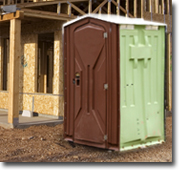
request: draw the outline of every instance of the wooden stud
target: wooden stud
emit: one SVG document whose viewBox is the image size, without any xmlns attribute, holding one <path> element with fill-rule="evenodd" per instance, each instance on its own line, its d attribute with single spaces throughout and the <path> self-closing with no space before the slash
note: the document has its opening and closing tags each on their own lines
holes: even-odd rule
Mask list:
<svg viewBox="0 0 180 170">
<path fill-rule="evenodd" d="M 71 16 L 71 4 L 68 4 L 68 15 Z"/>
<path fill-rule="evenodd" d="M 59 0 L 53 1 L 49 0 L 51 1 L 46 1 L 42 2 L 42 1 L 34 3 L 34 2 L 19 4 L 17 4 L 17 7 L 22 8 L 20 9 L 31 7 L 45 6 L 49 5 L 58 4 L 60 1 L 62 5 L 64 2 L 65 4 L 69 2 L 85 2 L 89 0 L 63 0 L 57 1 Z"/>
<path fill-rule="evenodd" d="M 3 58 L 4 54 L 4 39 L 2 38 L 0 38 L 0 90 L 3 90 L 3 60 L 4 56 Z"/>
<path fill-rule="evenodd" d="M 117 5 L 116 8 L 116 14 L 119 15 L 120 15 L 120 0 L 117 0 L 118 7 Z"/>
<path fill-rule="evenodd" d="M 43 69 L 45 70 L 43 70 L 44 76 L 44 83 L 43 81 L 44 87 L 44 93 L 47 93 L 47 44 L 46 43 L 42 43 L 44 44 L 44 56 L 43 54 L 44 60 L 44 65 Z"/>
<path fill-rule="evenodd" d="M 89 14 L 92 13 L 92 0 L 89 0 L 88 8 L 88 12 Z"/>
<path fill-rule="evenodd" d="M 14 125 L 18 124 L 19 118 L 19 63 L 21 52 L 21 20 L 15 19 L 14 19 L 10 21 L 10 65 L 9 84 L 9 96 L 8 103 L 9 101 L 8 112 L 8 123 L 14 124 Z"/>
<path fill-rule="evenodd" d="M 169 0 L 166 1 L 167 10 L 167 14 L 171 13 L 170 12 L 170 7 Z"/>
<path fill-rule="evenodd" d="M 163 6 L 159 5 L 159 14 L 162 14 L 162 7 Z"/>
<path fill-rule="evenodd" d="M 168 67 L 167 66 L 168 74 L 167 72 L 168 79 L 167 77 L 168 82 L 167 80 L 168 86 L 167 84 L 168 89 L 167 93 L 168 109 L 170 111 L 172 111 L 172 72 L 171 68 L 172 70 L 171 62 L 172 58 L 171 57 L 171 33 L 168 33 L 167 38 L 167 49 L 168 47 L 167 53 L 168 59 L 167 63 Z"/>
<path fill-rule="evenodd" d="M 141 0 L 141 18 L 144 18 L 144 4 L 145 6 L 144 0 Z"/>
<path fill-rule="evenodd" d="M 126 15 L 127 13 L 127 12 L 124 8 L 120 6 L 120 10 L 124 12 Z M 112 2 L 117 8 L 118 4 L 118 3 L 113 0 L 112 1 Z M 129 13 L 129 17 L 134 18 L 134 16 L 133 15 Z"/>
<path fill-rule="evenodd" d="M 99 9 L 99 14 L 103 13 L 102 12 L 102 8 Z"/>
<path fill-rule="evenodd" d="M 152 12 L 152 0 L 149 0 L 149 12 Z"/>
<path fill-rule="evenodd" d="M 134 0 L 134 17 L 137 18 L 137 0 Z"/>
<path fill-rule="evenodd" d="M 108 0 L 108 14 L 111 14 L 111 2 L 112 1 Z"/>
<path fill-rule="evenodd" d="M 61 11 L 61 3 L 59 2 L 57 6 L 57 14 L 60 15 Z"/>
<path fill-rule="evenodd" d="M 127 12 L 125 16 L 128 17 L 129 17 L 129 0 L 126 0 L 126 12 Z"/>
<path fill-rule="evenodd" d="M 104 0 L 92 13 L 97 13 L 101 7 L 102 8 L 108 1 L 108 0 Z"/>
<path fill-rule="evenodd" d="M 7 4 L 10 5 L 11 4 L 11 0 L 7 0 Z"/>
<path fill-rule="evenodd" d="M 162 10 L 162 14 L 164 14 L 164 0 L 161 0 L 162 8 L 161 12 Z"/>
<path fill-rule="evenodd" d="M 10 56 L 9 51 L 10 53 L 10 48 L 9 39 L 7 39 L 7 53 L 6 51 L 7 55 L 6 58 L 7 56 L 7 81 L 6 79 L 7 83 L 6 82 L 7 85 L 7 91 L 9 91 L 9 76 L 10 62 Z"/>
<path fill-rule="evenodd" d="M 6 5 L 6 0 L 3 0 L 3 5 Z"/>
<path fill-rule="evenodd" d="M 70 6 L 82 15 L 85 15 L 86 13 L 79 8 L 73 4 L 72 3 L 67 3 L 70 5 L 72 5 Z"/>
<path fill-rule="evenodd" d="M 155 0 L 155 13 L 159 13 L 159 0 Z"/>
</svg>

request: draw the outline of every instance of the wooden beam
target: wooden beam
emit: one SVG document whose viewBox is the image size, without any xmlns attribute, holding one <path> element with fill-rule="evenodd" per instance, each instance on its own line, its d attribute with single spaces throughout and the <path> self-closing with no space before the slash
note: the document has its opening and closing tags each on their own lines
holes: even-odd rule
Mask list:
<svg viewBox="0 0 180 170">
<path fill-rule="evenodd" d="M 169 0 L 166 1 L 167 10 L 167 14 L 171 13 L 170 12 L 170 7 Z"/>
<path fill-rule="evenodd" d="M 64 20 L 66 21 L 70 19 L 74 19 L 77 17 L 75 16 L 70 16 L 66 14 L 59 14 L 52 12 L 48 12 L 36 10 L 27 9 L 23 9 L 24 13 L 24 16 L 27 17 L 31 17 L 38 18 L 47 19 L 60 20 Z"/>
<path fill-rule="evenodd" d="M 33 2 L 21 4 L 17 4 L 17 7 L 21 8 L 36 7 L 41 6 L 45 6 L 49 5 L 58 4 L 60 1 L 61 4 L 71 2 L 84 2 L 89 0 L 57 0 L 55 1 L 51 1 L 37 2 Z"/>
<path fill-rule="evenodd" d="M 155 13 L 159 13 L 159 0 L 155 0 Z"/>
<path fill-rule="evenodd" d="M 116 13 L 118 15 L 120 15 L 120 0 L 117 0 Z"/>
<path fill-rule="evenodd" d="M 111 14 L 111 2 L 112 1 L 108 0 L 108 14 Z"/>
<path fill-rule="evenodd" d="M 126 16 L 127 17 L 129 17 L 129 0 L 126 0 L 126 13 L 127 11 Z"/>
<path fill-rule="evenodd" d="M 163 15 L 164 13 L 164 0 L 161 0 L 162 6 L 162 11 L 161 9 Z"/>
<path fill-rule="evenodd" d="M 68 4 L 68 16 L 71 16 L 71 6 L 72 5 Z"/>
<path fill-rule="evenodd" d="M 12 19 L 10 22 L 10 65 L 9 84 L 9 96 L 8 103 L 9 101 L 8 112 L 8 123 L 13 124 L 15 125 L 19 123 L 19 64 L 21 52 L 21 20 L 17 19 Z"/>
<path fill-rule="evenodd" d="M 9 13 L 4 15 L 0 15 L 0 22 L 6 21 L 14 19 L 19 19 L 17 18 L 22 19 L 24 18 L 24 16 L 23 12 L 18 10 L 19 11 L 17 11 L 14 13 Z"/>
<path fill-rule="evenodd" d="M 102 12 L 102 8 L 99 9 L 99 14 L 103 13 Z"/>
<path fill-rule="evenodd" d="M 159 7 L 159 14 L 162 14 L 162 8 L 160 4 Z"/>
<path fill-rule="evenodd" d="M 57 14 L 60 14 L 61 12 L 61 3 L 59 2 L 57 6 Z"/>
<path fill-rule="evenodd" d="M 3 90 L 3 62 L 4 64 L 3 60 L 4 56 L 3 58 L 4 54 L 4 39 L 2 38 L 0 38 L 0 90 Z"/>
<path fill-rule="evenodd" d="M 6 5 L 6 0 L 3 0 L 3 5 Z"/>
<path fill-rule="evenodd" d="M 92 13 L 97 13 L 101 7 L 102 8 L 108 1 L 108 0 L 104 0 Z"/>
<path fill-rule="evenodd" d="M 89 14 L 92 13 L 92 0 L 89 0 L 88 8 L 88 12 Z"/>
<path fill-rule="evenodd" d="M 149 0 L 149 12 L 152 12 L 152 0 Z"/>
<path fill-rule="evenodd" d="M 144 0 L 141 0 L 141 18 L 144 18 L 144 7 L 145 3 Z"/>
<path fill-rule="evenodd" d="M 68 4 L 70 4 L 73 9 L 74 9 L 82 15 L 83 15 L 87 14 L 79 8 L 73 4 L 69 2 Z"/>
<path fill-rule="evenodd" d="M 127 13 L 127 11 L 121 6 L 120 5 L 120 10 L 124 12 L 126 15 Z M 116 2 L 113 0 L 112 1 L 112 3 L 117 7 L 118 6 L 117 2 Z M 129 13 L 129 17 L 134 18 L 134 16 L 133 15 Z"/>
<path fill-rule="evenodd" d="M 134 17 L 137 18 L 137 0 L 134 0 Z"/>
</svg>

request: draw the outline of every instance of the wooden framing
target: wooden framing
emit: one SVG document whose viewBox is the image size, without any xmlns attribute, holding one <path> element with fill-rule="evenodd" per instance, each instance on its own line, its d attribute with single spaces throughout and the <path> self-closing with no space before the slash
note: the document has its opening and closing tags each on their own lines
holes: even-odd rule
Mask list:
<svg viewBox="0 0 180 170">
<path fill-rule="evenodd" d="M 120 0 L 117 0 L 116 12 L 118 16 L 119 14 L 120 16 Z"/>
<path fill-rule="evenodd" d="M 137 18 L 137 0 L 134 0 L 134 17 Z"/>
<path fill-rule="evenodd" d="M 63 20 L 67 21 L 69 19 L 74 19 L 77 17 L 75 16 L 70 16 L 66 14 L 61 14 L 63 13 L 59 14 L 51 12 L 48 12 L 36 10 L 27 9 L 23 9 L 24 13 L 24 16 L 29 17 L 39 18 L 46 19 L 59 20 Z"/>
<path fill-rule="evenodd" d="M 101 14 L 103 13 L 120 15 L 125 15 L 126 17 L 137 18 L 143 18 L 146 20 L 151 20 L 151 17 L 154 21 L 161 22 L 166 22 L 168 29 L 171 22 L 172 24 L 171 6 L 172 4 L 167 0 L 165 5 L 164 0 L 158 1 L 160 0 L 96 0 L 98 1 L 90 0 L 49 0 L 45 1 L 35 0 L 32 2 L 21 0 L 21 3 L 17 3 L 17 7 L 21 9 L 16 11 L 15 13 L 11 13 L 3 15 L 0 15 L 0 24 L 4 25 L 8 25 L 8 21 L 16 23 L 15 25 L 20 25 L 19 21 L 20 19 L 26 22 L 26 20 L 33 22 L 40 21 L 49 21 L 53 20 L 55 22 L 65 22 L 75 18 L 81 15 L 85 15 L 87 13 L 97 13 Z M 10 108 L 9 116 L 8 121 L 12 123 L 17 120 L 18 120 L 17 109 L 13 104 L 13 103 L 17 97 L 13 89 L 17 88 L 10 85 L 9 88 L 11 89 L 12 93 L 10 97 L 11 103 L 9 106 L 12 104 L 12 108 Z M 168 80 L 167 89 L 167 105 L 169 110 L 172 110 L 172 72 L 169 71 L 166 78 Z M 168 31 L 168 45 L 167 43 L 168 51 L 168 70 L 170 70 L 171 65 L 170 60 L 171 60 L 170 49 L 170 34 L 172 31 L 171 27 Z M 59 86 L 55 83 L 59 82 L 57 77 L 53 85 L 56 84 L 56 87 L 53 87 L 53 93 L 57 95 L 60 91 Z M 13 54 L 11 51 L 10 60 L 10 69 L 13 61 L 12 55 L 16 56 L 16 52 L 15 48 Z M 10 83 L 7 84 L 11 84 L 14 80 L 14 75 L 12 76 L 12 71 L 11 69 L 9 75 L 11 75 L 9 79 Z M 56 42 L 56 51 L 61 50 L 60 42 Z M 56 36 L 61 38 L 61 30 L 56 29 Z M 41 81 L 46 82 L 45 71 L 42 76 Z M 43 93 L 47 93 L 47 90 L 45 86 L 41 87 Z M 6 5 L 11 1 L 4 0 L 2 4 Z M 11 49 L 14 44 L 14 47 L 16 42 L 10 41 Z M 148 7 L 148 11 L 145 10 L 145 6 L 147 2 L 149 3 Z M 165 6 L 166 6 L 165 16 L 163 15 Z M 56 53 L 56 59 L 59 59 L 58 53 Z M 59 108 L 58 102 L 56 101 L 57 108 Z M 39 99 L 35 98 L 35 102 Z M 48 107 L 53 108 L 52 105 Z M 26 32 L 30 31 L 29 28 Z M 55 110 L 54 113 L 59 111 Z M 13 26 L 11 23 L 11 29 Z M 19 44 L 18 40 L 16 44 Z M 47 62 L 46 60 L 42 62 Z M 49 114 L 53 111 L 51 110 Z M 153 6 L 153 9 L 150 7 Z M 11 111 L 14 110 L 15 112 Z M 12 37 L 12 31 L 11 34 Z M 62 63 L 59 64 L 62 65 Z M 58 68 L 58 66 L 55 67 Z M 43 69 L 46 70 L 46 68 Z"/>
<path fill-rule="evenodd" d="M 19 64 L 21 45 L 21 20 L 17 19 L 12 19 L 10 23 L 10 62 L 9 87 L 9 98 L 8 117 L 8 123 L 13 124 L 18 124 L 19 118 Z"/>
<path fill-rule="evenodd" d="M 126 0 L 126 6 L 125 4 L 126 8 L 126 17 L 130 16 L 129 15 L 129 0 Z"/>
<path fill-rule="evenodd" d="M 9 13 L 4 15 L 0 15 L 0 22 L 4 21 L 8 21 L 14 19 L 19 19 L 17 18 L 22 19 L 24 18 L 23 12 L 21 11 L 16 11 L 16 13 Z"/>
<path fill-rule="evenodd" d="M 155 0 L 155 13 L 159 13 L 159 0 Z"/>
<path fill-rule="evenodd" d="M 111 0 L 108 0 L 108 14 L 111 14 Z"/>
<path fill-rule="evenodd" d="M 145 10 L 144 5 L 145 5 L 144 0 L 141 0 L 141 18 L 144 18 L 144 8 Z"/>
<path fill-rule="evenodd" d="M 0 38 L 0 90 L 3 90 L 3 60 L 4 56 L 3 58 L 4 54 L 4 39 L 2 38 Z"/>
<path fill-rule="evenodd" d="M 89 0 L 88 9 L 88 10 L 89 15 L 92 11 L 92 0 Z"/>
</svg>

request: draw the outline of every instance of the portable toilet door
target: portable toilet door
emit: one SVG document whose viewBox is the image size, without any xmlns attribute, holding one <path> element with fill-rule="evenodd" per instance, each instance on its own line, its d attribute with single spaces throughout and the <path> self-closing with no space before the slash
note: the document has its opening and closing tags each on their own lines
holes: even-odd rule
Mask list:
<svg viewBox="0 0 180 170">
<path fill-rule="evenodd" d="M 65 88 L 64 92 L 65 98 L 65 117 L 64 121 L 65 137 L 66 140 L 71 140 L 78 143 L 103 148 L 108 148 L 116 150 L 119 150 L 119 89 L 118 81 L 119 77 L 119 68 L 118 39 L 118 27 L 117 25 L 91 18 L 86 18 L 69 26 L 64 29 L 64 64 Z"/>
<path fill-rule="evenodd" d="M 65 139 L 76 143 L 110 149 L 124 151 L 162 143 L 165 139 L 164 126 L 164 63 L 165 55 L 165 25 L 150 22 L 139 19 L 129 19 L 117 16 L 107 17 L 103 15 L 88 15 L 77 19 L 64 25 L 64 93 L 65 97 L 64 134 Z"/>
</svg>

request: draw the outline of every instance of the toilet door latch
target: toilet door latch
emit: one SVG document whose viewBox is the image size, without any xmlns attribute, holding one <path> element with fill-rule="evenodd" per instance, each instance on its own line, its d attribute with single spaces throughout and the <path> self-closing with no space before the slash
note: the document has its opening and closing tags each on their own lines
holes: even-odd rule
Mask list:
<svg viewBox="0 0 180 170">
<path fill-rule="evenodd" d="M 104 84 L 104 89 L 107 90 L 108 88 L 108 84 Z"/>
</svg>

